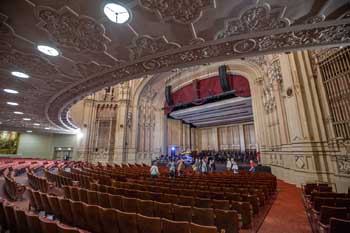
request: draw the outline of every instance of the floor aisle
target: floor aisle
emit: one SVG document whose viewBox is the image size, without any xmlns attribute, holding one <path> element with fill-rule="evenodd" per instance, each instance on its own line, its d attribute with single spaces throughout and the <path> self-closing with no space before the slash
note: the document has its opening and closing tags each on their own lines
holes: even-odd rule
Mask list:
<svg viewBox="0 0 350 233">
<path fill-rule="evenodd" d="M 285 182 L 278 180 L 278 184 L 277 188 L 279 192 L 275 201 L 273 205 L 265 219 L 258 233 L 312 233 L 304 207 L 302 202 L 301 191 L 300 189 L 293 185 L 285 183 Z"/>
</svg>

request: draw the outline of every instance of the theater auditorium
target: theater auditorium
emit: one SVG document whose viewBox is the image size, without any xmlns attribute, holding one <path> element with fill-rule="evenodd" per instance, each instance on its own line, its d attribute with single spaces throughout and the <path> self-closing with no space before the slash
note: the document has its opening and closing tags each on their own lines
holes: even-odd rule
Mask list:
<svg viewBox="0 0 350 233">
<path fill-rule="evenodd" d="M 0 233 L 318 233 L 350 233 L 350 0 L 50 0 L 0 0 Z"/>
</svg>

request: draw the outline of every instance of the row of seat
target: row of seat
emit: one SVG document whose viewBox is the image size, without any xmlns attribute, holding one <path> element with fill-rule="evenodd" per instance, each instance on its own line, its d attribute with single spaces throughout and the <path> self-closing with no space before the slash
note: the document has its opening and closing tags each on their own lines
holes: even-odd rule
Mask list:
<svg viewBox="0 0 350 233">
<path fill-rule="evenodd" d="M 225 200 L 231 200 L 240 201 L 242 200 L 251 202 L 251 203 L 254 208 L 254 213 L 258 213 L 260 206 L 264 206 L 265 202 L 268 198 L 262 190 L 251 188 L 250 189 L 244 188 L 228 188 L 224 191 L 204 191 L 193 189 L 189 189 L 185 188 L 183 189 L 167 187 L 158 186 L 134 185 L 127 185 L 127 182 L 117 182 L 113 181 L 112 186 L 120 189 L 124 189 L 126 194 L 129 193 L 131 194 L 127 196 L 138 196 L 137 192 L 147 192 L 160 193 L 160 195 L 167 194 L 173 194 L 185 196 L 189 197 L 210 199 Z M 108 190 L 110 187 L 102 185 L 95 183 L 91 183 L 91 189 L 100 191 L 105 192 L 104 190 Z"/>
<path fill-rule="evenodd" d="M 19 200 L 23 199 L 23 195 L 26 189 L 25 186 L 18 183 L 17 183 L 13 177 L 11 177 L 11 173 L 7 173 L 9 174 L 4 175 L 5 182 L 4 185 L 4 189 L 9 198 L 13 200 Z"/>
<path fill-rule="evenodd" d="M 41 177 L 37 176 L 30 170 L 27 171 L 28 182 L 31 187 L 36 190 L 41 190 L 39 191 L 47 193 L 54 188 L 54 183 L 48 181 L 45 177 Z"/>
<path fill-rule="evenodd" d="M 334 233 L 339 231 L 340 232 L 347 232 L 344 227 L 347 223 L 348 230 L 350 226 L 350 201 L 349 194 L 345 193 L 341 193 L 329 192 L 333 189 L 325 184 L 318 184 L 308 184 L 303 186 L 303 197 L 304 203 L 312 228 L 314 232 L 330 232 Z"/>
<path fill-rule="evenodd" d="M 14 205 L 3 199 L 0 199 L 0 220 L 1 232 L 6 232 L 8 229 L 12 233 L 89 233 L 86 231 L 84 231 L 77 228 L 67 226 L 59 222 L 50 220 L 44 217 L 40 217 L 36 214 L 32 212 L 26 211 L 18 207 L 12 206 Z"/>
<path fill-rule="evenodd" d="M 260 202 L 258 197 L 255 195 L 244 194 L 234 193 L 225 193 L 225 196 L 221 193 L 217 193 L 217 195 L 212 195 L 213 198 L 204 198 L 196 196 L 187 196 L 181 195 L 185 193 L 179 192 L 179 195 L 172 193 L 151 192 L 147 191 L 117 188 L 109 186 L 101 185 L 92 182 L 90 190 L 98 191 L 104 193 L 114 194 L 123 196 L 131 198 L 136 198 L 144 200 L 154 200 L 160 202 L 199 207 L 200 208 L 211 208 L 230 209 L 233 202 L 236 207 L 238 202 L 240 206 L 244 206 L 244 209 L 251 210 L 252 213 L 257 214 L 259 211 Z M 246 213 L 244 215 L 247 220 L 251 218 L 250 214 Z"/>
<path fill-rule="evenodd" d="M 176 233 L 180 232 L 189 233 L 217 233 L 217 228 L 214 226 L 205 226 L 193 223 L 182 221 L 174 221 L 158 217 L 148 217 L 140 214 L 124 212 L 114 208 L 106 208 L 96 205 L 92 205 L 79 201 L 75 201 L 65 198 L 50 195 L 29 189 L 30 202 L 38 211 L 42 210 L 49 214 L 53 214 L 58 219 L 66 224 L 90 231 L 96 233 L 168 233 Z"/>
<path fill-rule="evenodd" d="M 51 182 L 53 182 L 57 185 L 55 186 L 62 187 L 64 185 L 73 185 L 73 180 L 70 178 L 57 174 L 55 174 L 46 169 L 44 171 L 45 177 Z"/>
<path fill-rule="evenodd" d="M 78 181 L 80 186 L 83 187 L 89 187 L 90 185 L 90 183 L 98 182 L 102 182 L 100 180 L 96 180 L 91 177 L 85 175 L 69 172 L 62 170 L 64 169 L 59 169 L 58 171 L 59 175 L 61 175 L 65 177 L 67 177 L 75 181 Z"/>
<path fill-rule="evenodd" d="M 242 215 L 235 210 L 231 212 L 231 203 L 228 201 L 215 201 L 215 204 L 214 208 L 202 208 L 175 204 L 170 198 L 169 202 L 160 202 L 152 200 L 144 200 L 136 198 L 130 198 L 123 196 L 110 194 L 87 190 L 82 188 L 72 187 L 64 187 L 65 197 L 77 201 L 81 201 L 85 203 L 101 206 L 107 208 L 114 208 L 122 211 L 139 213 L 146 216 L 153 217 L 153 216 L 166 218 L 171 220 L 186 221 L 192 222 L 199 224 L 212 226 L 216 222 L 217 214 L 231 226 L 237 231 L 225 229 L 228 232 L 237 232 L 241 224 Z M 245 209 L 237 208 L 234 202 L 233 206 L 242 211 L 246 215 L 250 214 L 247 204 Z M 220 229 L 220 225 L 216 227 Z"/>
</svg>

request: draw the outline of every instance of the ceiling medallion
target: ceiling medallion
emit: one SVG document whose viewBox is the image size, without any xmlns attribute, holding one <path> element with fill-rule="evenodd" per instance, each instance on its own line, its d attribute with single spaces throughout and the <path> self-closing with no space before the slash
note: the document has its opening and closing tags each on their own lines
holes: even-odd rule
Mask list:
<svg viewBox="0 0 350 233">
<path fill-rule="evenodd" d="M 51 56 L 57 56 L 59 55 L 59 51 L 56 49 L 52 47 L 44 45 L 38 45 L 37 48 L 38 50 L 46 55 Z"/>
<path fill-rule="evenodd" d="M 106 15 L 109 20 L 115 23 L 120 24 L 126 23 L 130 18 L 130 14 L 128 10 L 124 7 L 118 4 L 112 3 L 107 3 L 104 7 L 104 14 Z"/>
<path fill-rule="evenodd" d="M 11 74 L 16 77 L 28 79 L 26 78 L 29 78 L 29 75 L 25 73 L 16 71 L 12 71 Z"/>
</svg>

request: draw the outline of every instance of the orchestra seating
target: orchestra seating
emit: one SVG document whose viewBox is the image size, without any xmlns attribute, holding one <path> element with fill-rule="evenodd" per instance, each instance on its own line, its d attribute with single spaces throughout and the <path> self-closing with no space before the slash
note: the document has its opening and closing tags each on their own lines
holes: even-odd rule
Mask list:
<svg viewBox="0 0 350 233">
<path fill-rule="evenodd" d="M 350 193 L 340 193 L 332 192 L 332 188 L 326 184 L 309 183 L 303 186 L 303 198 L 305 207 L 314 232 L 321 232 L 319 233 L 328 232 L 349 232 L 350 226 Z"/>
<path fill-rule="evenodd" d="M 27 211 L 15 206 L 4 199 L 0 199 L 0 221 L 1 231 L 4 232 L 8 229 L 12 233 L 74 233 L 87 233 L 87 231 L 81 230 L 77 228 L 68 226 L 58 222 L 50 220 L 44 217 L 40 217 L 36 214 L 32 212 Z"/>
<path fill-rule="evenodd" d="M 11 172 L 5 172 L 4 177 L 5 181 L 4 185 L 4 189 L 9 198 L 15 201 L 16 200 L 21 200 L 23 197 L 23 193 L 24 193 L 26 189 L 24 185 L 18 184 L 11 175 Z"/>
<path fill-rule="evenodd" d="M 12 160 L 11 164 L 43 164 L 45 178 L 37 175 L 34 167 L 27 167 L 28 187 L 29 208 L 33 213 L 8 207 L 0 209 L 12 208 L 10 216 L 0 222 L 4 229 L 14 229 L 18 227 L 28 228 L 30 224 L 34 224 L 33 229 L 24 232 L 99 232 L 140 233 L 144 232 L 163 233 L 181 232 L 196 233 L 237 233 L 244 229 L 251 229 L 255 218 L 266 208 L 273 199 L 276 189 L 276 179 L 273 175 L 264 173 L 254 174 L 243 172 L 234 175 L 229 172 L 221 172 L 204 175 L 199 175 L 186 171 L 184 176 L 170 179 L 166 176 L 168 172 L 167 168 L 160 167 L 162 175 L 156 179 L 150 178 L 149 173 L 150 166 L 144 165 L 133 165 L 129 164 L 113 165 L 92 164 L 84 162 L 45 161 L 54 165 L 45 167 L 43 160 L 37 163 L 16 161 Z M 63 190 L 57 194 L 49 190 L 54 188 Z M 19 224 L 15 220 L 23 218 L 23 223 Z M 10 173 L 4 177 L 10 181 Z M 20 215 L 20 217 L 10 218 L 14 215 Z M 9 204 L 2 201 L 5 207 Z M 21 232 L 19 229 L 12 232 Z M 23 185 L 22 195 L 25 189 Z M 60 196 L 62 192 L 65 196 Z M 333 224 L 341 225 L 337 222 Z M 54 167 L 58 169 L 50 169 Z M 40 217 L 36 216 L 40 213 Z"/>
</svg>

